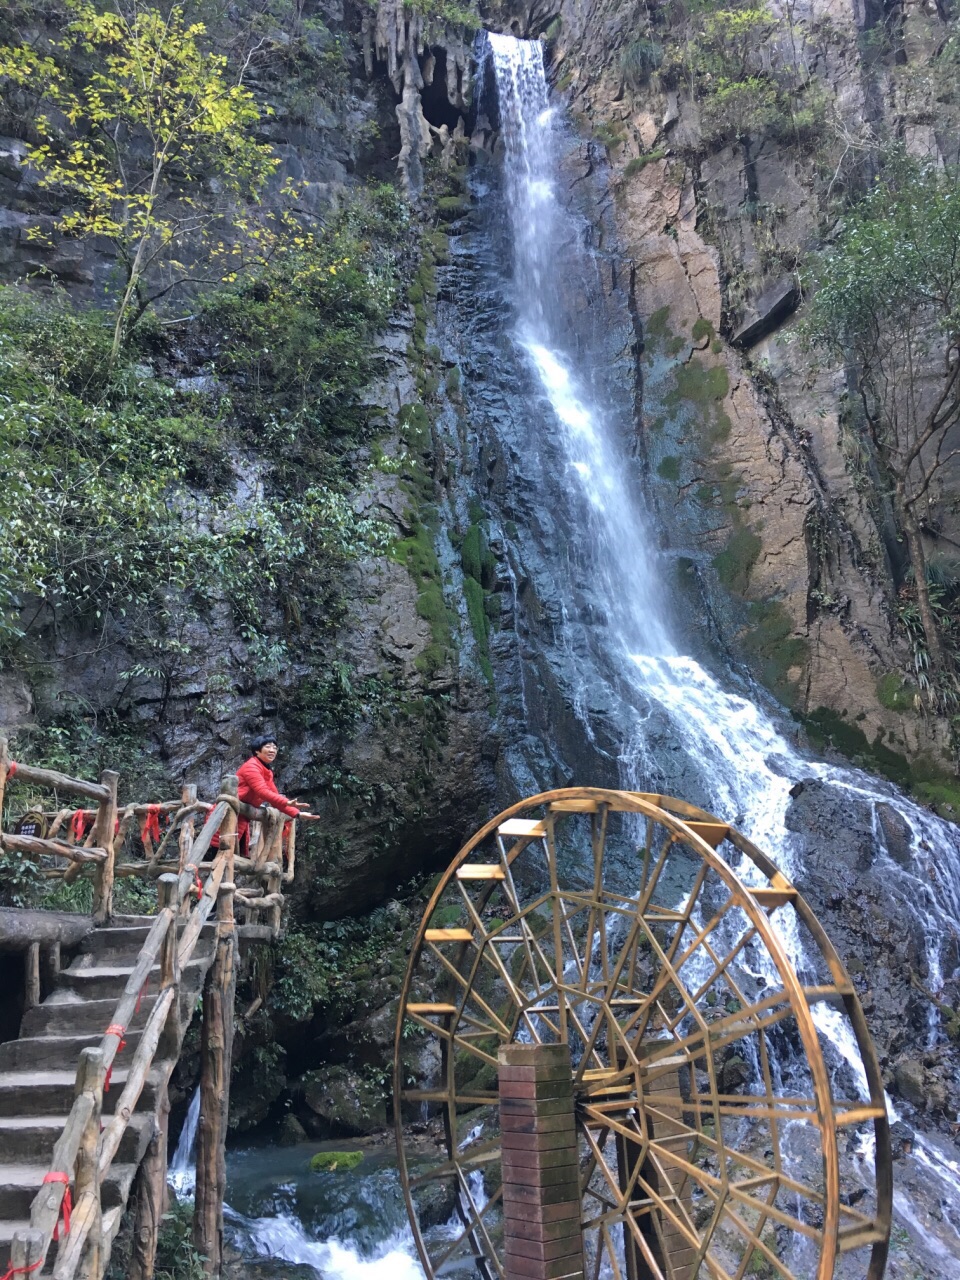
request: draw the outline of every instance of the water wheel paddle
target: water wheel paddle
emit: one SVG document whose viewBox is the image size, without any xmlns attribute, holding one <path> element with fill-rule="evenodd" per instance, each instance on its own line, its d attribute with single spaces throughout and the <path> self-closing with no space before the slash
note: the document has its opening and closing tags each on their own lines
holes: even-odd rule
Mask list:
<svg viewBox="0 0 960 1280">
<path fill-rule="evenodd" d="M 401 1179 L 416 1243 L 427 1277 L 480 1274 L 487 1280 L 584 1275 L 590 1280 L 741 1280 L 745 1275 L 828 1280 L 847 1253 L 843 1274 L 880 1280 L 887 1256 L 892 1194 L 889 1130 L 878 1063 L 851 980 L 807 903 L 764 854 L 733 828 L 680 800 L 638 793 L 574 787 L 533 796 L 500 814 L 467 843 L 440 880 L 418 930 L 401 996 L 396 1039 L 395 1110 Z M 446 1152 L 432 1160 L 406 1154 L 402 1122 L 425 1105 L 445 1118 Z M 437 1078 L 428 1088 L 409 1089 L 404 1057 L 422 1035 L 439 1048 Z"/>
</svg>

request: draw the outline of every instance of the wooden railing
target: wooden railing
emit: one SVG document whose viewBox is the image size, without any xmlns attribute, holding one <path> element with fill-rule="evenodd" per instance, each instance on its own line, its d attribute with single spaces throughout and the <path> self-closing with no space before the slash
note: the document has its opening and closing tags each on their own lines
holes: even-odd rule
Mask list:
<svg viewBox="0 0 960 1280">
<path fill-rule="evenodd" d="M 254 810 L 237 800 L 237 778 L 227 777 L 212 805 L 197 802 L 195 787 L 185 788 L 180 801 L 158 806 L 128 806 L 118 818 L 115 773 L 103 773 L 100 783 L 85 783 L 50 770 L 11 764 L 0 740 L 0 806 L 6 781 L 17 780 L 98 801 L 90 844 L 80 848 L 63 839 L 0 834 L 1 846 L 39 857 L 64 857 L 70 865 L 54 874 L 93 872 L 96 922 L 110 920 L 115 874 L 157 878 L 158 911 L 100 1045 L 81 1051 L 74 1102 L 44 1182 L 32 1204 L 30 1228 L 14 1234 L 10 1266 L 24 1272 L 41 1269 L 62 1212 L 65 1190 L 73 1184 L 75 1201 L 70 1230 L 60 1247 L 53 1272 L 55 1280 L 98 1280 L 102 1273 L 101 1191 L 161 1045 L 168 1061 L 177 1056 L 183 1034 L 179 1024 L 181 972 L 193 955 L 204 925 L 217 903 L 217 943 L 204 1006 L 204 1040 L 208 1039 L 209 1001 L 218 1003 L 219 1041 L 205 1055 L 201 1085 L 203 1114 L 210 1119 L 200 1137 L 194 1239 L 219 1261 L 223 1188 L 222 1144 L 226 1129 L 235 982 L 235 899 L 250 920 L 261 912 L 274 935 L 279 927 L 283 900 L 281 885 L 294 877 L 296 825 L 274 810 Z M 159 961 L 159 993 L 142 1032 L 113 1116 L 100 1127 L 105 1082 L 154 966 Z M 150 854 L 137 862 L 116 864 L 116 853 L 123 840 L 124 822 L 152 808 L 172 815 L 166 834 Z M 237 816 L 248 817 L 253 827 L 249 858 L 235 854 Z M 238 893 L 235 878 L 239 872 L 254 881 Z M 216 834 L 220 841 L 214 860 L 204 862 Z M 163 859 L 176 833 L 178 857 Z M 199 834 L 195 824 L 199 812 L 207 813 Z"/>
</svg>

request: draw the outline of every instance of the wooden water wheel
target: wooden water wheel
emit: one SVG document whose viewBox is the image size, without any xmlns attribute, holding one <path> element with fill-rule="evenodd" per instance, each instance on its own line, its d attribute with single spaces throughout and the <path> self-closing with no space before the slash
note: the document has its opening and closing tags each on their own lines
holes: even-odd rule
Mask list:
<svg viewBox="0 0 960 1280">
<path fill-rule="evenodd" d="M 850 978 L 807 903 L 764 854 L 733 828 L 682 801 L 640 793 L 575 787 L 534 796 L 505 811 L 470 839 L 440 880 L 416 937 L 401 997 L 396 1040 L 395 1109 L 401 1178 L 416 1242 L 427 1277 L 478 1274 L 488 1280 L 585 1275 L 589 1280 L 742 1280 L 743 1276 L 829 1280 L 844 1257 L 843 1275 L 879 1280 L 885 1267 L 891 1216 L 891 1164 L 888 1123 L 877 1059 Z M 445 1150 L 435 1158 L 406 1151 L 403 1121 L 440 1111 L 445 1123 Z M 412 1052 L 437 1064 L 428 1088 L 407 1087 Z"/>
</svg>

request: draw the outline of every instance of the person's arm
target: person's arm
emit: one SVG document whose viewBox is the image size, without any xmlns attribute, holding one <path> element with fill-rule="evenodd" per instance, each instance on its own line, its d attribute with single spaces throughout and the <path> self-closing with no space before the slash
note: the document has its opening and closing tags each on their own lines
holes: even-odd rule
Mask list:
<svg viewBox="0 0 960 1280">
<path fill-rule="evenodd" d="M 271 779 L 261 772 L 258 788 L 258 805 L 268 804 L 290 817 L 299 817 L 300 809 L 287 797 L 280 793 Z"/>
</svg>

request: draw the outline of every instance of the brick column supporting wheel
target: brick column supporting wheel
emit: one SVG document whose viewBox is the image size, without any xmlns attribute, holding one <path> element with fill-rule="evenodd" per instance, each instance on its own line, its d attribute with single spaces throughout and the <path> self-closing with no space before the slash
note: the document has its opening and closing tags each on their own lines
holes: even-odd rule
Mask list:
<svg viewBox="0 0 960 1280">
<path fill-rule="evenodd" d="M 499 1048 L 499 1070 L 505 1267 L 505 1280 L 583 1280 L 584 1268 L 578 1150 L 570 1053 L 567 1044 L 545 1045 L 512 1044 Z"/>
</svg>

